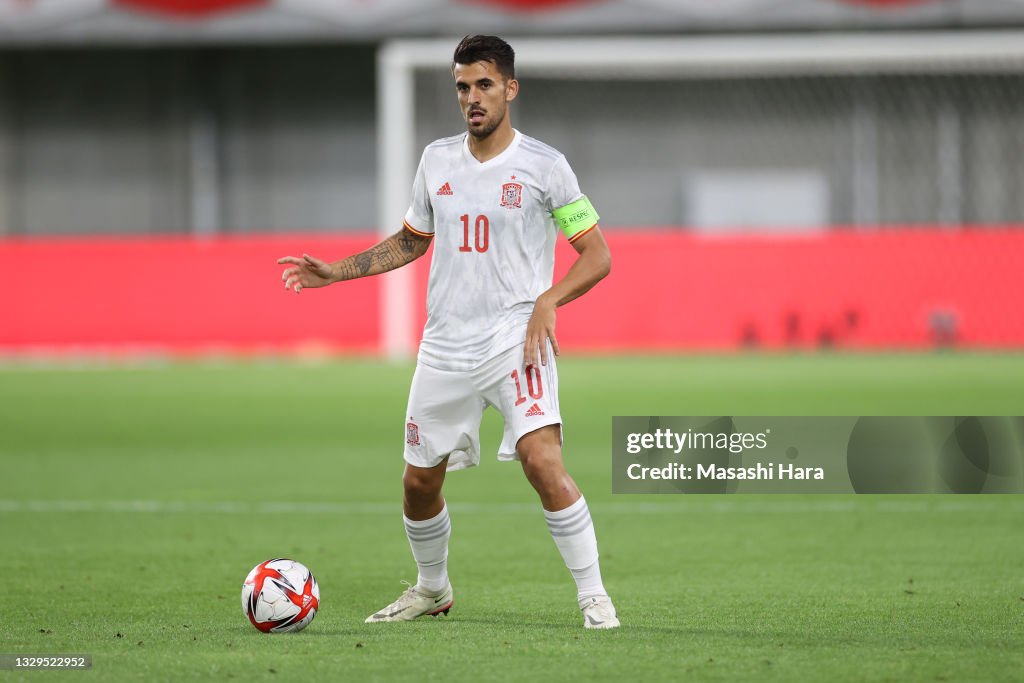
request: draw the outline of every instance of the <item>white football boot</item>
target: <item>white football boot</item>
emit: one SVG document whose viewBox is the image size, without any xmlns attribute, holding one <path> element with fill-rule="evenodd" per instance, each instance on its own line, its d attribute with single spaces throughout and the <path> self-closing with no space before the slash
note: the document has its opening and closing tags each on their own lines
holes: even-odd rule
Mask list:
<svg viewBox="0 0 1024 683">
<path fill-rule="evenodd" d="M 454 602 L 454 595 L 450 582 L 439 595 L 433 596 L 422 593 L 418 588 L 403 581 L 409 588 L 394 602 L 365 619 L 365 623 L 370 623 L 400 621 L 409 621 L 424 615 L 437 616 L 442 613 L 447 615 Z"/>
<path fill-rule="evenodd" d="M 584 626 L 588 629 L 611 629 L 620 627 L 620 623 L 617 618 L 615 609 L 609 597 L 605 596 L 585 598 L 580 604 L 584 619 Z"/>
</svg>

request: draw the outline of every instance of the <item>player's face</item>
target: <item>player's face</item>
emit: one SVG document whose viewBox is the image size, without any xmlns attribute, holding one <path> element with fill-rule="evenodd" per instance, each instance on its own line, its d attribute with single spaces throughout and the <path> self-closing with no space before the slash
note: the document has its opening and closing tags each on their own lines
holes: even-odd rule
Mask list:
<svg viewBox="0 0 1024 683">
<path fill-rule="evenodd" d="M 486 138 L 506 119 L 508 103 L 516 97 L 519 83 L 515 80 L 505 80 L 492 61 L 479 61 L 471 64 L 455 64 L 454 74 L 459 103 L 470 134 L 477 138 Z"/>
</svg>

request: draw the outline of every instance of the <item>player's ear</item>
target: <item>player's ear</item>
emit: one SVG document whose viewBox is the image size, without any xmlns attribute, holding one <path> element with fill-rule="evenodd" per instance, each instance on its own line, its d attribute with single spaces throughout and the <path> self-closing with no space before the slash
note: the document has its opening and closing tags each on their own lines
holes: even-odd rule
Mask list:
<svg viewBox="0 0 1024 683">
<path fill-rule="evenodd" d="M 506 97 L 505 95 L 506 102 L 510 102 L 515 99 L 518 93 L 519 85 L 517 79 L 511 79 L 506 82 Z"/>
</svg>

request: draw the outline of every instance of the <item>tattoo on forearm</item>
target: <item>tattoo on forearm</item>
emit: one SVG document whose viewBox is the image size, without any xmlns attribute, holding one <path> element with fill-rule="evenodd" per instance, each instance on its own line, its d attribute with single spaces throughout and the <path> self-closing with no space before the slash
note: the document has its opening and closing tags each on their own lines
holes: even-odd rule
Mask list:
<svg viewBox="0 0 1024 683">
<path fill-rule="evenodd" d="M 414 241 L 410 235 L 402 235 L 397 240 L 400 248 L 404 256 L 408 257 L 414 254 L 416 250 L 416 246 Z"/>
<path fill-rule="evenodd" d="M 360 275 L 366 275 L 371 267 L 373 259 L 372 250 L 358 254 L 354 258 L 355 265 Z"/>
<path fill-rule="evenodd" d="M 403 229 L 402 234 L 390 238 L 361 253 L 344 260 L 337 267 L 340 273 L 340 280 L 348 280 L 390 271 L 407 264 L 424 254 L 429 244 L 429 240 L 417 238 L 407 234 Z"/>
<path fill-rule="evenodd" d="M 397 260 L 392 252 L 394 248 L 388 248 L 391 246 L 386 242 L 379 245 L 372 250 L 374 260 L 381 268 L 384 272 L 392 270 L 402 264 Z"/>
<path fill-rule="evenodd" d="M 337 264 L 338 276 L 339 280 L 344 281 L 354 279 L 359 276 L 351 258 L 347 259 Z"/>
</svg>

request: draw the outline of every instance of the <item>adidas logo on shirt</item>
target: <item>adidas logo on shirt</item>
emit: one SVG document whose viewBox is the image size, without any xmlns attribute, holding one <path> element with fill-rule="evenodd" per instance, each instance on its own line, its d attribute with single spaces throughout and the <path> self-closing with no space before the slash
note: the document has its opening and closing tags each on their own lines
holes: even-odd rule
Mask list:
<svg viewBox="0 0 1024 683">
<path fill-rule="evenodd" d="M 454 194 L 450 185 L 447 181 L 442 187 L 437 190 L 436 194 L 440 196 L 451 196 Z"/>
<path fill-rule="evenodd" d="M 541 409 L 537 403 L 534 403 L 527 411 L 525 415 L 526 417 L 541 416 L 545 414 Z"/>
</svg>

